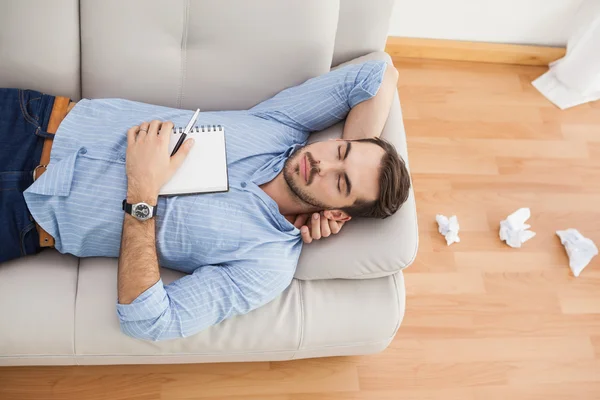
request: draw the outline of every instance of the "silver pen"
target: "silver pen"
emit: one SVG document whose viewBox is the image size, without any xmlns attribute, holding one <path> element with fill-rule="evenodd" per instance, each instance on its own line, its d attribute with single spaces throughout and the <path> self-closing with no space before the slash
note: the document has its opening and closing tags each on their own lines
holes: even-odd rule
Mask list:
<svg viewBox="0 0 600 400">
<path fill-rule="evenodd" d="M 183 143 L 187 136 L 187 135 L 192 129 L 197 120 L 199 115 L 200 109 L 198 108 L 194 114 L 185 128 L 183 133 L 180 137 L 173 150 L 171 154 L 171 157 L 177 152 Z"/>
</svg>

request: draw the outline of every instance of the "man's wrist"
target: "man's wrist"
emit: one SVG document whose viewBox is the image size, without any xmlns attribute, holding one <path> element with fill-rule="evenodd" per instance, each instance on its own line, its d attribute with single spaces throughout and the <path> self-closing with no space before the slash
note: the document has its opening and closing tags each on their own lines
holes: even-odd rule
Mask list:
<svg viewBox="0 0 600 400">
<path fill-rule="evenodd" d="M 143 202 L 148 204 L 152 206 L 156 206 L 158 199 L 158 193 L 150 191 L 145 191 L 129 188 L 128 187 L 127 196 L 127 203 L 132 204 Z"/>
</svg>

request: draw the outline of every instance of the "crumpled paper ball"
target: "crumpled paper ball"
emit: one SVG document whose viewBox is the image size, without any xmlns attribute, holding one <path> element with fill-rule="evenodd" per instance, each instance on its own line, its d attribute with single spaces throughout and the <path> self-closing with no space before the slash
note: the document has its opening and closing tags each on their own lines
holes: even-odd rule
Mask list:
<svg viewBox="0 0 600 400">
<path fill-rule="evenodd" d="M 556 231 L 556 232 L 565 248 L 569 259 L 569 265 L 575 277 L 578 277 L 582 271 L 598 253 L 598 249 L 592 240 L 583 236 L 577 229 L 568 229 L 561 231 Z"/>
<path fill-rule="evenodd" d="M 460 239 L 458 235 L 459 230 L 459 226 L 458 221 L 456 216 L 452 216 L 449 218 L 443 215 L 436 215 L 436 220 L 438 224 L 438 230 L 445 238 L 448 246 L 456 242 L 460 242 Z"/>
<path fill-rule="evenodd" d="M 499 235 L 501 240 L 505 241 L 506 244 L 514 248 L 520 248 L 523 243 L 534 237 L 537 233 L 528 230 L 531 226 L 524 223 L 529 219 L 531 214 L 529 208 L 522 208 L 509 215 L 506 220 L 501 221 Z"/>
</svg>

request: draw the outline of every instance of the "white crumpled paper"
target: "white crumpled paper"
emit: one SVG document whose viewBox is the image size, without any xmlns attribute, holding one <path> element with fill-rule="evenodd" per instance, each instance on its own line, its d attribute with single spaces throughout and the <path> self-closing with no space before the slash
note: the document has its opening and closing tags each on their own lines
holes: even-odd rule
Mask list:
<svg viewBox="0 0 600 400">
<path fill-rule="evenodd" d="M 525 223 L 530 217 L 530 208 L 522 208 L 509 215 L 505 220 L 501 221 L 499 235 L 501 240 L 505 241 L 506 244 L 514 248 L 520 248 L 523 243 L 534 237 L 536 233 L 528 230 L 531 226 Z"/>
<path fill-rule="evenodd" d="M 444 235 L 448 246 L 456 242 L 460 242 L 460 239 L 458 235 L 459 230 L 459 226 L 458 221 L 456 216 L 452 216 L 449 218 L 443 215 L 436 215 L 436 220 L 438 224 L 439 229 L 438 229 L 441 234 Z"/>
<path fill-rule="evenodd" d="M 575 277 L 578 277 L 582 271 L 598 253 L 598 249 L 592 240 L 583 236 L 577 229 L 568 229 L 563 231 L 556 231 L 556 232 L 565 248 L 569 258 L 569 265 Z"/>
</svg>

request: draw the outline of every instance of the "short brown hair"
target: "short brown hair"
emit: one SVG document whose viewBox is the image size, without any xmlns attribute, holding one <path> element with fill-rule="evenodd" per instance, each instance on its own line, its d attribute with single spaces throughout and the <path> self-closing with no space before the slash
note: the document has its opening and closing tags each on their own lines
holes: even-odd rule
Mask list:
<svg viewBox="0 0 600 400">
<path fill-rule="evenodd" d="M 404 161 L 398 154 L 396 150 L 392 144 L 378 137 L 354 140 L 356 142 L 365 142 L 372 143 L 381 147 L 385 152 L 380 164 L 379 187 L 379 195 L 377 200 L 373 201 L 365 201 L 357 200 L 352 206 L 342 209 L 352 217 L 382 218 L 383 219 L 388 217 L 395 213 L 408 198 L 411 183 L 409 174 Z"/>
</svg>

